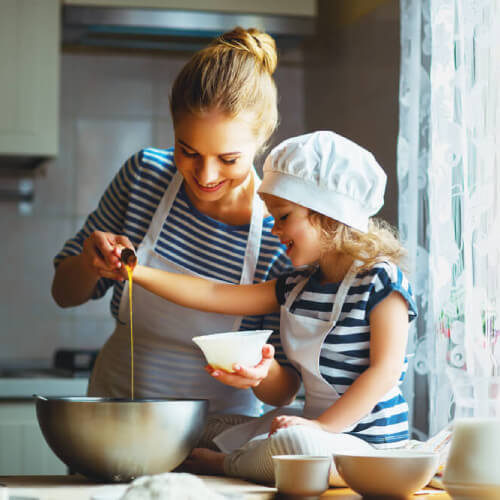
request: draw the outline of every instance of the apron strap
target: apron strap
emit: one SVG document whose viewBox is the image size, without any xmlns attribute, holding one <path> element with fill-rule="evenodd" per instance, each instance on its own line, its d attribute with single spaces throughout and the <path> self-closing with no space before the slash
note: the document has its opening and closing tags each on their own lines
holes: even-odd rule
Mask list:
<svg viewBox="0 0 500 500">
<path fill-rule="evenodd" d="M 297 283 L 291 291 L 288 297 L 285 302 L 284 306 L 286 310 L 290 310 L 291 307 L 298 296 L 307 283 L 310 278 L 310 274 L 306 276 L 302 279 L 297 282 Z"/>
<path fill-rule="evenodd" d="M 145 236 L 144 237 L 142 246 L 145 247 L 154 248 L 166 218 L 170 212 L 172 206 L 183 180 L 182 174 L 177 170 L 161 200 L 153 216 L 149 227 Z"/>
<path fill-rule="evenodd" d="M 176 197 L 178 191 L 183 181 L 183 175 L 177 170 L 164 193 L 154 213 L 147 231 L 142 241 L 136 250 L 137 259 L 140 263 L 144 261 L 148 252 L 154 249 L 165 220 L 169 213 Z M 120 318 L 127 317 L 129 281 L 127 280 L 124 284 L 120 300 L 117 321 L 122 325 L 127 323 Z"/>
<path fill-rule="evenodd" d="M 260 182 L 254 168 L 252 170 L 254 185 L 254 197 L 246 247 L 241 276 L 240 280 L 240 284 L 249 284 L 253 283 L 259 255 L 261 244 L 264 210 L 264 204 L 257 192 Z M 178 192 L 184 179 L 181 173 L 177 170 L 167 188 L 152 218 L 151 222 L 143 240 L 137 250 L 137 254 L 140 261 L 143 253 L 154 249 L 164 223 L 166 218 L 170 212 Z M 233 330 L 239 330 L 243 318 L 239 315 L 235 320 L 233 326 Z M 122 295 L 122 299 L 126 290 L 125 286 Z"/>
<path fill-rule="evenodd" d="M 254 183 L 254 197 L 250 224 L 245 255 L 243 267 L 241 275 L 240 284 L 253 284 L 255 272 L 260 251 L 264 213 L 264 203 L 257 193 L 257 190 L 260 183 L 254 169 L 252 172 Z"/>
<path fill-rule="evenodd" d="M 359 261 L 354 261 L 350 267 L 346 275 L 342 281 L 337 292 L 335 300 L 330 317 L 330 321 L 333 325 L 337 322 L 342 310 L 343 305 L 350 287 L 357 273 L 357 270 L 359 266 Z"/>
<path fill-rule="evenodd" d="M 356 275 L 358 267 L 360 263 L 359 261 L 354 261 L 348 271 L 341 283 L 337 292 L 330 317 L 328 321 L 332 324 L 336 323 L 339 317 L 349 289 Z M 285 309 L 289 311 L 292 305 L 307 283 L 310 278 L 310 274 L 299 281 L 291 291 L 284 305 Z"/>
<path fill-rule="evenodd" d="M 254 186 L 254 194 L 251 218 L 248 235 L 242 271 L 240 279 L 240 284 L 253 284 L 255 273 L 261 245 L 264 210 L 264 203 L 257 192 L 260 182 L 254 168 L 252 171 Z M 233 326 L 233 331 L 239 330 L 243 318 L 239 315 L 235 320 Z"/>
</svg>

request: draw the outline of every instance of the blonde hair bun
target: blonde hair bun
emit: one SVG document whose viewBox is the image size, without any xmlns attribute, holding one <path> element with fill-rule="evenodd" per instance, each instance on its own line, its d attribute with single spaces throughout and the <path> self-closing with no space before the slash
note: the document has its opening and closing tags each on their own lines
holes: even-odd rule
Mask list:
<svg viewBox="0 0 500 500">
<path fill-rule="evenodd" d="M 247 30 L 238 26 L 217 38 L 206 47 L 193 54 L 175 79 L 170 98 L 170 104 L 174 125 L 184 112 L 202 114 L 214 109 L 221 111 L 231 117 L 241 116 L 243 113 L 253 115 L 247 121 L 259 143 L 261 148 L 276 128 L 278 121 L 277 91 L 273 76 L 278 60 L 275 41 L 271 36 L 252 28 Z"/>
<path fill-rule="evenodd" d="M 222 44 L 234 48 L 250 52 L 271 76 L 276 69 L 278 60 L 276 44 L 274 39 L 266 33 L 262 32 L 255 28 L 250 28 L 247 30 L 238 26 L 214 40 L 213 45 Z"/>
</svg>

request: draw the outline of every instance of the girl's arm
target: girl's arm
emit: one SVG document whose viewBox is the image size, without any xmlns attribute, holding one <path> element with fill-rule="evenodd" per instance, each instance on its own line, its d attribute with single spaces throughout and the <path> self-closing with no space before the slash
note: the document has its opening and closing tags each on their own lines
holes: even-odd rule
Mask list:
<svg viewBox="0 0 500 500">
<path fill-rule="evenodd" d="M 276 280 L 268 281 L 262 283 L 247 285 L 238 285 L 216 282 L 206 279 L 189 275 L 177 274 L 137 264 L 133 273 L 133 282 L 151 292 L 155 294 L 182 306 L 210 312 L 233 315 L 264 315 L 279 310 L 279 305 L 275 294 Z"/>
<path fill-rule="evenodd" d="M 182 306 L 211 312 L 238 315 L 261 315 L 270 313 L 280 309 L 275 293 L 276 280 L 250 285 L 237 285 L 220 283 L 194 276 L 173 273 L 137 264 L 133 272 L 133 282 L 153 293 Z M 281 366 L 274 358 L 274 347 L 268 344 L 263 349 L 263 357 L 260 363 L 254 367 L 234 366 L 235 373 L 231 374 L 222 370 L 207 368 L 208 372 L 224 384 L 240 388 L 252 388 L 258 398 L 269 405 L 279 406 L 290 403 L 297 393 L 300 383 L 297 373 L 291 368 Z"/>
<path fill-rule="evenodd" d="M 300 387 L 300 378 L 297 372 L 292 367 L 280 365 L 275 359 L 267 375 L 258 386 L 253 388 L 253 392 L 260 400 L 269 405 L 278 406 L 283 406 L 292 403 Z"/>
<path fill-rule="evenodd" d="M 331 432 L 339 432 L 358 421 L 370 412 L 380 399 L 393 387 L 397 384 L 403 368 L 408 336 L 408 305 L 405 299 L 397 292 L 393 292 L 374 307 L 370 315 L 370 365 L 352 384 L 340 398 L 317 419 L 323 428 Z"/>
<path fill-rule="evenodd" d="M 281 416 L 276 418 L 271 425 L 271 433 L 281 428 L 297 425 L 309 425 L 319 427 L 329 432 L 341 432 L 368 414 L 382 397 L 393 387 L 397 384 L 403 368 L 408 335 L 408 305 L 404 298 L 397 292 L 393 292 L 374 307 L 370 315 L 370 366 L 359 376 L 339 399 L 315 420 L 309 420 L 292 416 Z"/>
</svg>

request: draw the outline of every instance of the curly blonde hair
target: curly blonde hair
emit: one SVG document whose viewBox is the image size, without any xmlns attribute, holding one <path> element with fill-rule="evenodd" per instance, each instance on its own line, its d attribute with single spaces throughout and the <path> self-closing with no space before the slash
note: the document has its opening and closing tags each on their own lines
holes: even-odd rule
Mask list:
<svg viewBox="0 0 500 500">
<path fill-rule="evenodd" d="M 312 224 L 319 228 L 323 246 L 325 252 L 334 251 L 348 255 L 354 259 L 363 262 L 359 270 L 365 270 L 369 269 L 379 262 L 387 260 L 392 262 L 403 268 L 403 260 L 407 256 L 407 252 L 400 242 L 395 228 L 382 219 L 372 217 L 369 221 L 368 231 L 364 233 L 324 215 L 309 209 L 309 218 Z"/>
<path fill-rule="evenodd" d="M 245 113 L 250 113 L 252 131 L 262 147 L 276 129 L 278 122 L 277 89 L 273 77 L 277 64 L 277 51 L 275 41 L 270 35 L 253 28 L 247 30 L 240 27 L 236 27 L 214 40 L 209 46 L 195 53 L 182 69 L 174 81 L 170 97 L 170 106 L 174 125 L 184 111 L 198 115 L 217 109 L 233 118 Z"/>
</svg>

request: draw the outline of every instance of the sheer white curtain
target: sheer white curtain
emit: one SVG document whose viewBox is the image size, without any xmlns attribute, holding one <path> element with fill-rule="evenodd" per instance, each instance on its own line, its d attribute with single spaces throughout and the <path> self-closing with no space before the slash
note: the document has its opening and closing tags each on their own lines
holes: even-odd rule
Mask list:
<svg viewBox="0 0 500 500">
<path fill-rule="evenodd" d="M 398 143 L 399 213 L 400 234 L 409 251 L 410 269 L 420 314 L 409 347 L 414 353 L 413 370 L 404 389 L 412 409 L 412 425 L 415 436 L 421 438 L 439 431 L 449 421 L 452 411 L 452 396 L 447 371 L 451 367 L 477 374 L 500 374 L 500 201 L 500 0 L 401 0 L 401 38 L 400 127 Z"/>
</svg>

